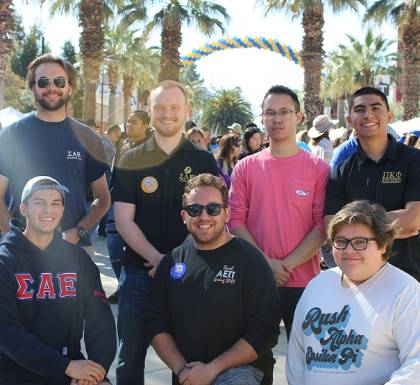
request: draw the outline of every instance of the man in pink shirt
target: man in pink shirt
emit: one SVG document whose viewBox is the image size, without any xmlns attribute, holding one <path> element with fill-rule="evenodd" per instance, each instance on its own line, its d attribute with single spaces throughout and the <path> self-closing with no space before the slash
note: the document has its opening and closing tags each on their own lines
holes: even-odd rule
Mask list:
<svg viewBox="0 0 420 385">
<path fill-rule="evenodd" d="M 264 254 L 271 267 L 278 287 L 281 300 L 281 311 L 287 334 L 289 336 L 296 304 L 308 282 L 320 272 L 318 251 L 325 239 L 323 224 L 323 212 L 326 186 L 330 169 L 325 161 L 299 148 L 296 143 L 296 128 L 303 116 L 297 96 L 292 90 L 282 86 L 272 86 L 264 97 L 262 105 L 262 121 L 270 138 L 269 147 L 240 161 L 233 171 L 229 202 L 232 212 L 229 228 L 231 232 L 257 246 Z"/>
</svg>

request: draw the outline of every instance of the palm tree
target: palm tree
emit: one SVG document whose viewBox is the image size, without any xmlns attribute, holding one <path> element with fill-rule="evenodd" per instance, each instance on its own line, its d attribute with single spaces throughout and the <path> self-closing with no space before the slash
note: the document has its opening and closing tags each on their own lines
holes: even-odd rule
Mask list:
<svg viewBox="0 0 420 385">
<path fill-rule="evenodd" d="M 161 27 L 161 40 L 162 54 L 161 58 L 159 80 L 169 79 L 178 81 L 181 65 L 179 57 L 179 49 L 182 43 L 182 24 L 185 20 L 189 25 L 194 23 L 198 26 L 199 30 L 210 37 L 218 27 L 224 33 L 223 22 L 218 18 L 222 16 L 227 21 L 229 17 L 224 7 L 211 1 L 199 0 L 168 0 L 163 2 L 164 6 L 153 16 L 150 22 L 146 26 L 146 30 L 151 30 L 157 27 Z M 124 21 L 128 24 L 145 19 L 147 14 L 147 5 L 155 4 L 155 0 L 132 0 L 127 6 L 123 7 L 121 11 L 124 15 Z"/>
<path fill-rule="evenodd" d="M 398 27 L 399 43 L 399 52 L 402 63 L 402 70 L 400 86 L 402 91 L 403 117 L 406 120 L 417 117 L 419 113 L 420 83 L 419 75 L 420 69 L 420 0 L 378 0 L 367 10 L 366 19 L 372 19 L 378 22 L 386 20 L 392 19 Z"/>
<path fill-rule="evenodd" d="M 203 126 L 210 127 L 213 133 L 222 135 L 227 132 L 227 127 L 235 122 L 240 124 L 243 126 L 247 123 L 253 120 L 253 116 L 250 103 L 243 98 L 240 88 L 236 88 L 231 90 L 223 89 L 217 90 L 208 102 L 207 102 L 200 120 L 200 124 Z"/>
<path fill-rule="evenodd" d="M 343 105 L 342 101 L 355 90 L 361 87 L 368 86 L 373 86 L 375 73 L 390 73 L 397 58 L 396 53 L 388 53 L 387 50 L 394 42 L 385 38 L 382 35 L 374 36 L 372 29 L 368 29 L 365 36 L 362 41 L 357 40 L 354 36 L 347 34 L 349 40 L 348 44 L 340 44 L 337 49 L 330 54 L 324 68 L 325 76 L 322 82 L 322 96 L 338 100 L 339 107 Z M 342 126 L 344 122 L 344 111 L 339 108 L 338 115 Z"/>
<path fill-rule="evenodd" d="M 366 0 L 330 0 L 326 1 L 318 0 L 260 0 L 265 6 L 266 14 L 271 12 L 284 10 L 291 13 L 296 17 L 302 15 L 302 24 L 304 32 L 302 47 L 302 56 L 304 71 L 304 107 L 307 127 L 310 127 L 314 118 L 322 112 L 322 103 L 320 97 L 320 85 L 324 51 L 323 50 L 323 34 L 322 29 L 324 25 L 324 4 L 331 6 L 334 12 L 347 8 L 357 10 L 358 4 L 364 4 Z"/>
<path fill-rule="evenodd" d="M 5 86 L 6 72 L 9 62 L 10 57 L 13 50 L 13 42 L 12 35 L 14 27 L 14 16 L 12 0 L 2 0 L 0 3 L 0 110 L 5 106 L 4 94 Z"/>
<path fill-rule="evenodd" d="M 119 59 L 119 63 L 123 77 L 124 112 L 124 119 L 127 120 L 130 110 L 130 106 L 133 90 L 137 83 L 141 83 L 141 87 L 150 86 L 150 77 L 156 76 L 160 57 L 158 47 L 146 47 L 146 39 L 143 35 L 142 37 L 134 37 L 126 41 L 124 53 Z"/>
<path fill-rule="evenodd" d="M 108 117 L 108 125 L 110 126 L 115 123 L 116 109 L 116 93 L 118 80 L 120 73 L 119 60 L 124 54 L 124 39 L 132 37 L 131 33 L 127 33 L 126 29 L 120 24 L 116 26 L 107 22 L 105 25 L 105 47 L 104 51 L 105 57 L 109 59 L 106 64 L 107 68 L 106 69 L 108 77 L 109 96 Z"/>
<path fill-rule="evenodd" d="M 51 13 L 76 14 L 79 20 L 79 24 L 82 29 L 80 40 L 80 53 L 82 61 L 82 68 L 84 84 L 84 93 L 83 116 L 83 120 L 95 120 L 96 112 L 96 90 L 101 66 L 103 62 L 104 36 L 104 22 L 112 13 L 112 8 L 121 4 L 120 0 L 53 0 L 51 8 Z M 42 4 L 46 0 L 40 0 Z"/>
<path fill-rule="evenodd" d="M 374 75 L 382 72 L 394 64 L 397 59 L 397 54 L 393 52 L 389 53 L 387 51 L 394 41 L 384 38 L 382 35 L 374 36 L 372 29 L 369 28 L 366 33 L 365 37 L 361 43 L 354 37 L 348 34 L 347 36 L 350 41 L 349 47 L 345 47 L 341 45 L 339 47 L 345 51 L 347 56 L 346 60 L 352 61 L 357 72 L 354 80 L 362 86 L 372 86 L 374 83 Z"/>
</svg>

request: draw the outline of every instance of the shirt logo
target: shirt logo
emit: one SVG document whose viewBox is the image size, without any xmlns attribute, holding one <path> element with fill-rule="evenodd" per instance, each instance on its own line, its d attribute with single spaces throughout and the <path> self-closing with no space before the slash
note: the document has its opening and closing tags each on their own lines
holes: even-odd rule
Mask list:
<svg viewBox="0 0 420 385">
<path fill-rule="evenodd" d="M 341 311 L 324 313 L 320 308 L 314 307 L 308 311 L 302 324 L 302 331 L 305 335 L 314 337 L 313 343 L 307 347 L 305 356 L 307 369 L 316 372 L 330 370 L 336 372 L 336 368 L 348 372 L 361 367 L 365 351 L 368 345 L 368 339 L 364 334 L 360 334 L 349 326 L 351 316 L 350 305 L 345 305 Z"/>
<path fill-rule="evenodd" d="M 70 150 L 66 152 L 67 158 L 67 159 L 72 160 L 82 160 L 81 152 L 77 151 L 72 151 Z"/>
<path fill-rule="evenodd" d="M 309 191 L 305 191 L 301 189 L 296 189 L 295 191 L 296 195 L 301 196 L 307 196 L 309 195 Z"/>
<path fill-rule="evenodd" d="M 384 171 L 383 174 L 382 179 L 382 183 L 385 184 L 398 184 L 402 182 L 402 173 L 400 172 L 390 172 Z"/>
<path fill-rule="evenodd" d="M 196 175 L 192 174 L 192 170 L 191 166 L 186 166 L 183 171 L 179 174 L 179 178 L 180 182 L 186 183 L 192 178 Z"/>
<path fill-rule="evenodd" d="M 141 188 L 143 192 L 148 193 L 154 193 L 158 188 L 158 183 L 157 179 L 151 176 L 147 176 L 143 178 L 141 182 Z"/>
<path fill-rule="evenodd" d="M 234 270 L 235 266 L 227 267 L 229 266 L 224 265 L 223 269 L 222 269 L 218 272 L 214 278 L 213 282 L 217 282 L 223 284 L 231 284 L 231 285 L 235 284 L 235 277 L 236 273 Z"/>
<path fill-rule="evenodd" d="M 44 300 L 48 299 L 51 300 L 56 299 L 56 297 L 62 298 L 69 297 L 77 297 L 77 291 L 76 285 L 77 277 L 77 273 L 67 272 L 69 273 L 59 273 L 55 274 L 51 273 L 40 273 L 39 282 L 35 282 L 35 281 L 30 273 L 16 273 L 15 276 L 18 286 L 16 296 L 18 300 L 34 300 L 32 299 Z"/>
<path fill-rule="evenodd" d="M 173 280 L 179 279 L 180 278 L 185 274 L 186 270 L 186 265 L 183 263 L 176 263 L 171 269 L 170 274 Z"/>
</svg>

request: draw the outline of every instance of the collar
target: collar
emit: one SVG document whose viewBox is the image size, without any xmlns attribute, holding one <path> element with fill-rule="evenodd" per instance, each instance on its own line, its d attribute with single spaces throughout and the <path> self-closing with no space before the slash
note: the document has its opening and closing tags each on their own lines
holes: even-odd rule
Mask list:
<svg viewBox="0 0 420 385">
<path fill-rule="evenodd" d="M 186 139 L 184 134 L 183 134 L 180 142 L 175 148 L 172 152 L 173 153 L 177 152 L 178 150 L 189 151 L 195 151 L 196 149 L 192 143 Z M 156 151 L 162 151 L 158 145 L 156 141 L 155 134 L 153 134 L 144 144 L 144 149 L 149 152 Z"/>
<path fill-rule="evenodd" d="M 396 160 L 397 158 L 398 148 L 398 144 L 395 138 L 390 134 L 387 135 L 388 140 L 388 144 L 387 148 L 385 152 L 381 158 L 377 163 L 380 163 L 386 160 Z M 369 158 L 367 154 L 365 154 L 360 144 L 359 139 L 357 139 L 358 147 L 356 155 L 358 166 L 360 166 L 367 161 L 373 161 Z"/>
</svg>

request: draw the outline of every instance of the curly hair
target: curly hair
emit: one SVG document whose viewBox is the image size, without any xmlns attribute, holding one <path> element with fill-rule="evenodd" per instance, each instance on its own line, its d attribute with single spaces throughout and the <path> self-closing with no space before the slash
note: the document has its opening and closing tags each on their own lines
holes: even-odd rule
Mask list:
<svg viewBox="0 0 420 385">
<path fill-rule="evenodd" d="M 196 176 L 190 179 L 186 185 L 185 188 L 182 201 L 184 207 L 185 206 L 188 198 L 188 196 L 191 192 L 193 190 L 200 187 L 213 187 L 220 191 L 222 198 L 222 203 L 226 208 L 228 204 L 228 191 L 226 185 L 222 182 L 220 178 L 213 175 L 209 173 L 204 173 Z"/>
</svg>

